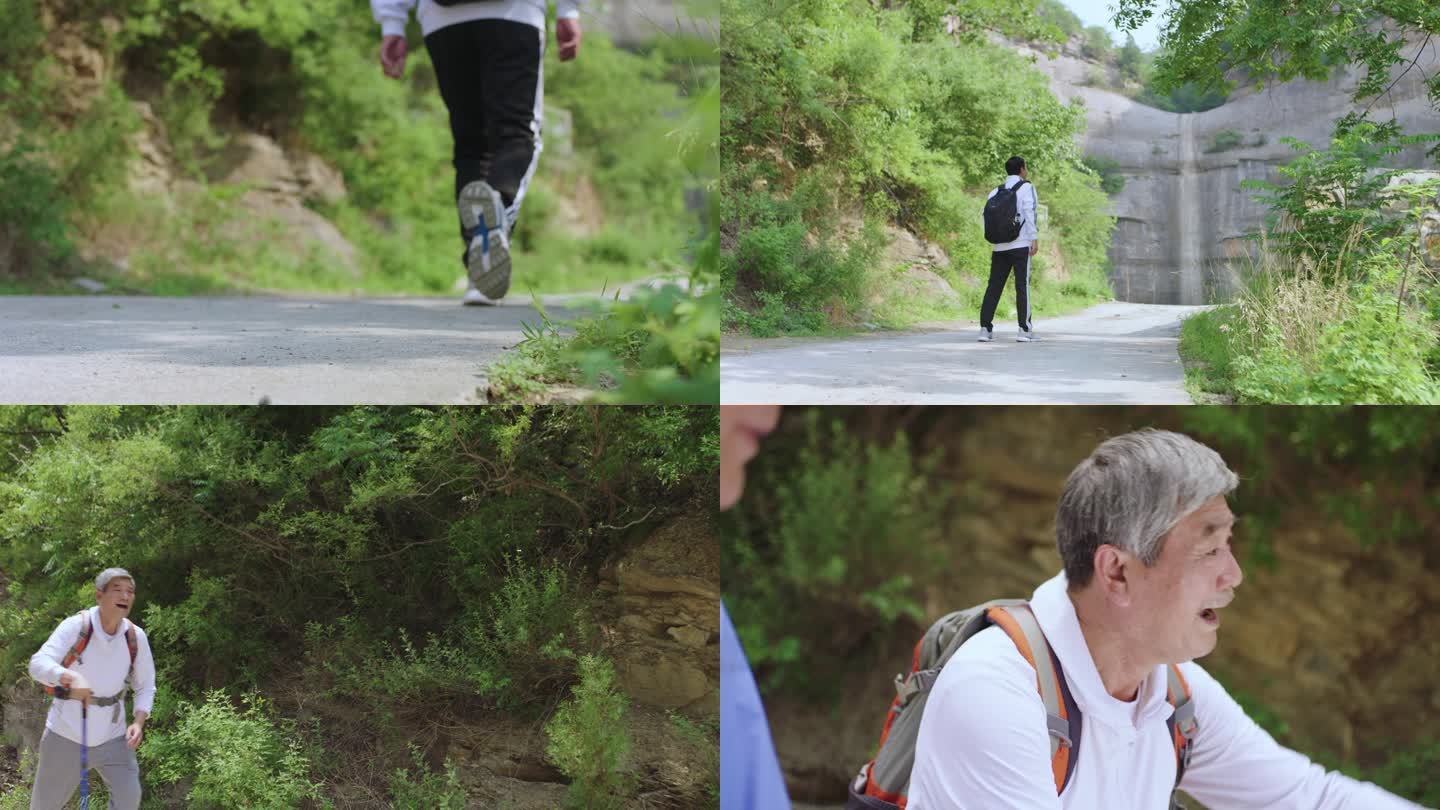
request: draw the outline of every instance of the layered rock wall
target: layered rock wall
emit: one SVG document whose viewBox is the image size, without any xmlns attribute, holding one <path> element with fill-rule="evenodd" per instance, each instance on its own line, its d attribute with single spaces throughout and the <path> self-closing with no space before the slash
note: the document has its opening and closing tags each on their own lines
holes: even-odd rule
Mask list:
<svg viewBox="0 0 1440 810">
<path fill-rule="evenodd" d="M 1256 259 L 1253 243 L 1245 237 L 1262 229 L 1267 211 L 1241 183 L 1246 180 L 1278 181 L 1277 168 L 1296 156 L 1281 139 L 1288 136 L 1321 148 L 1329 142 L 1335 121 L 1358 109 L 1350 97 L 1360 74 L 1352 68 L 1324 82 L 1297 81 L 1237 91 L 1225 105 L 1206 112 L 1182 115 L 1157 110 L 1105 89 L 1088 86 L 1099 67 L 1066 50 L 1052 56 L 1021 47 L 1051 79 L 1052 91 L 1063 100 L 1078 99 L 1085 104 L 1088 127 L 1081 144 L 1082 152 L 1116 161 L 1126 181 L 1123 190 L 1112 198 L 1112 213 L 1118 220 L 1110 251 L 1113 287 L 1119 300 L 1168 304 L 1198 304 L 1227 299 L 1234 293 L 1240 272 Z M 1376 103 L 1371 116 L 1399 121 L 1408 134 L 1440 130 L 1423 79 L 1440 69 L 1440 49 L 1413 43 L 1404 48 L 1395 86 Z M 1431 168 L 1423 147 L 1413 147 L 1389 158 L 1395 168 Z M 1417 68 L 1400 76 L 1413 59 Z"/>
</svg>

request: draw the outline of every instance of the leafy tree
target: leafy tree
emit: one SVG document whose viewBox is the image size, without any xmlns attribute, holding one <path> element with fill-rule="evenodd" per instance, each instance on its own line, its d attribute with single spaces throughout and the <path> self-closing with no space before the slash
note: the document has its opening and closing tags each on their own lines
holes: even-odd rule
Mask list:
<svg viewBox="0 0 1440 810">
<path fill-rule="evenodd" d="M 1363 121 L 1337 135 L 1326 150 L 1316 149 L 1294 138 L 1282 138 L 1300 156 L 1278 169 L 1283 182 L 1246 181 L 1245 187 L 1262 190 L 1261 200 L 1272 210 L 1269 219 L 1270 235 L 1285 254 L 1321 271 L 1329 268 L 1343 273 L 1359 264 L 1339 261 L 1348 250 L 1360 257 L 1389 237 L 1397 236 L 1413 225 L 1408 218 L 1386 213 L 1384 194 L 1388 182 L 1402 171 L 1382 169 L 1384 158 L 1412 145 L 1440 140 L 1440 135 L 1404 136 L 1394 122 L 1381 125 Z"/>
<path fill-rule="evenodd" d="M 1116 55 L 1116 65 L 1126 79 L 1136 82 L 1140 81 L 1143 61 L 1143 55 L 1132 34 L 1127 33 L 1125 45 L 1120 48 Z"/>
<path fill-rule="evenodd" d="M 1224 0 L 1117 0 L 1115 23 L 1121 30 L 1134 31 L 1160 9 L 1168 13 L 1162 35 L 1162 52 L 1157 62 L 1156 85 L 1164 91 L 1192 81 L 1204 89 L 1229 89 L 1234 83 L 1225 76 L 1231 69 L 1241 69 L 1256 80 L 1325 79 L 1342 66 L 1358 63 L 1366 70 L 1353 95 L 1356 102 L 1378 99 L 1392 82 L 1392 70 L 1404 62 L 1402 51 L 1408 41 L 1421 40 L 1421 52 L 1440 31 L 1440 6 L 1426 0 L 1359 0 L 1337 3 L 1326 0 L 1251 0 L 1242 4 Z M 1433 104 L 1440 108 L 1440 74 L 1424 77 Z M 1368 108 L 1341 121 L 1342 129 L 1361 120 Z"/>
</svg>

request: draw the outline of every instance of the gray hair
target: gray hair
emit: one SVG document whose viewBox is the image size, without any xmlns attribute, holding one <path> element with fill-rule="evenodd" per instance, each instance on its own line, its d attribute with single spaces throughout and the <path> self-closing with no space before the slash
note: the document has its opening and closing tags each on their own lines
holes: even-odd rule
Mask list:
<svg viewBox="0 0 1440 810">
<path fill-rule="evenodd" d="M 134 584 L 135 580 L 133 576 L 126 570 L 122 568 L 108 568 L 101 572 L 96 578 L 95 583 L 97 591 L 103 592 L 112 580 L 118 578 L 128 578 Z"/>
<path fill-rule="evenodd" d="M 1239 481 L 1217 452 L 1187 436 L 1169 431 L 1147 429 L 1107 439 L 1073 470 L 1066 483 L 1056 514 L 1057 547 L 1071 588 L 1084 588 L 1094 576 L 1094 555 L 1101 544 L 1110 544 L 1136 555 L 1146 566 L 1154 565 L 1160 555 L 1164 537 L 1185 516 L 1213 498 L 1231 493 Z"/>
</svg>

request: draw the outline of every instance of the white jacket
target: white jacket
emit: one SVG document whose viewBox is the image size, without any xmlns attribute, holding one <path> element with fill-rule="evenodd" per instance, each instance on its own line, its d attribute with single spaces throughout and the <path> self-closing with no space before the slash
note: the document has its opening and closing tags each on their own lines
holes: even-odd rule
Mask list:
<svg viewBox="0 0 1440 810">
<path fill-rule="evenodd" d="M 123 618 L 115 635 L 107 635 L 102 627 L 98 606 L 63 620 L 44 644 L 30 659 L 29 672 L 32 678 L 46 686 L 57 686 L 65 669 L 61 663 L 78 638 L 85 621 L 93 623 L 93 631 L 85 650 L 71 668 L 85 677 L 95 697 L 108 697 L 119 693 L 132 666 L 124 630 L 132 625 L 136 633 L 137 648 L 132 683 L 134 710 L 151 713 L 156 691 L 154 662 L 145 631 Z M 88 744 L 93 747 L 125 734 L 125 714 L 122 708 L 92 706 L 88 712 Z M 52 703 L 46 722 L 46 729 L 78 744 L 82 742 L 81 725 L 82 711 L 80 702 L 75 700 L 57 700 Z"/>
<path fill-rule="evenodd" d="M 479 0 L 447 7 L 438 5 L 432 0 L 419 0 L 418 17 L 424 35 L 453 24 L 480 19 L 502 19 L 527 24 L 545 31 L 546 0 Z M 371 0 L 372 16 L 381 24 L 383 36 L 403 35 L 410 11 L 416 7 L 416 0 Z M 581 0 L 557 0 L 557 18 L 578 18 Z"/>
<path fill-rule="evenodd" d="M 1036 686 L 1036 672 L 1000 627 L 986 628 L 961 647 L 941 671 L 922 716 L 909 795 L 908 810 L 1151 810 L 1167 807 L 1176 772 L 1174 749 L 1166 723 L 1169 714 L 1164 667 L 1157 667 L 1143 683 L 1135 702 L 1115 700 L 1105 689 L 1084 640 L 1062 573 L 1036 589 L 1031 608 L 1060 662 L 1084 721 L 1075 771 L 1063 794 L 1057 798 L 1051 766 L 1045 709 Z M 1377 787 L 1319 767 L 1300 754 L 1283 747 L 1254 723 L 1216 680 L 1193 662 L 1180 665 L 1194 699 L 1198 729 L 1191 760 L 1180 787 L 1213 810 L 1414 810 L 1417 806 Z"/>
<path fill-rule="evenodd" d="M 1030 247 L 1038 237 L 1037 218 L 1036 214 L 1038 201 L 1033 184 L 1026 180 L 1026 185 L 1017 192 L 1017 208 L 1024 221 L 1019 237 L 1013 242 L 993 245 L 993 252 Z M 1012 188 L 1022 179 L 1015 175 L 1008 175 L 1003 183 L 1006 188 Z M 992 189 L 987 196 L 987 200 L 994 196 L 998 190 Z"/>
</svg>

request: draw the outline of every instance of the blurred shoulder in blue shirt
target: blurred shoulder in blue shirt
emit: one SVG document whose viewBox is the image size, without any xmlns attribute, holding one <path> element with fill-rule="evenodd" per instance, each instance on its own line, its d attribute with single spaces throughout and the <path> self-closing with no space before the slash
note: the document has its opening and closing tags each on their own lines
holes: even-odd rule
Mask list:
<svg viewBox="0 0 1440 810">
<path fill-rule="evenodd" d="M 758 689 L 737 635 L 722 601 L 720 635 L 721 675 L 720 810 L 788 810 L 790 804 Z"/>
</svg>

